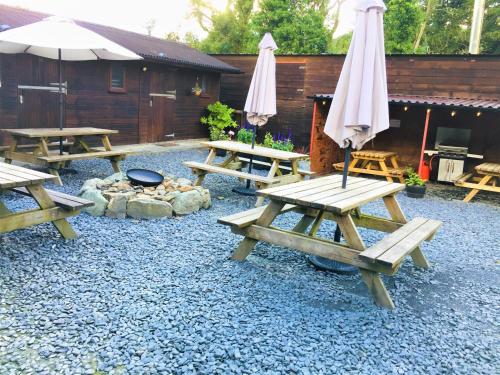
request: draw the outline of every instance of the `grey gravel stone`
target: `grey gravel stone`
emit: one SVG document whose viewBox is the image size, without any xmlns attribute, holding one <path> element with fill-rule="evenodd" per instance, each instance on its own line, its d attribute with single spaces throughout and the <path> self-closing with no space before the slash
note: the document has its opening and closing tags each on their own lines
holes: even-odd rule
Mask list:
<svg viewBox="0 0 500 375">
<path fill-rule="evenodd" d="M 233 373 L 252 374 L 407 374 L 496 374 L 499 367 L 498 332 L 500 293 L 499 255 L 500 207 L 492 194 L 480 193 L 475 202 L 463 203 L 464 190 L 448 186 L 437 188 L 431 185 L 425 198 L 417 201 L 399 193 L 398 199 L 407 217 L 421 216 L 443 220 L 443 226 L 432 241 L 424 243 L 422 247 L 432 265 L 429 270 L 416 269 L 408 258 L 395 276 L 383 278 L 397 307 L 389 312 L 375 307 L 359 275 L 345 276 L 314 270 L 304 254 L 260 242 L 245 262 L 233 262 L 228 257 L 242 238 L 216 222 L 219 217 L 253 208 L 256 198 L 236 195 L 231 189 L 240 183 L 234 177 L 207 175 L 203 185 L 215 196 L 210 209 L 170 219 L 118 220 L 81 214 L 69 219 L 79 236 L 73 241 L 64 241 L 51 225 L 47 224 L 0 235 L 0 374 L 229 374 Z M 191 171 L 181 163 L 188 160 L 204 161 L 207 152 L 193 151 L 127 157 L 122 166 L 124 171 L 130 168 L 163 169 L 166 174 L 192 179 Z M 111 169 L 107 160 L 73 161 L 77 174 L 62 174 L 64 185 L 46 187 L 76 195 L 86 179 L 108 177 Z M 1 200 L 14 210 L 33 208 L 33 200 L 4 192 Z M 279 217 L 273 225 L 291 229 L 299 218 L 294 212 Z M 367 246 L 377 243 L 385 234 L 360 228 L 360 232 Z M 365 213 L 388 216 L 382 202 L 375 202 L 362 207 Z M 332 239 L 336 225 L 326 222 L 320 226 L 319 235 Z"/>
</svg>

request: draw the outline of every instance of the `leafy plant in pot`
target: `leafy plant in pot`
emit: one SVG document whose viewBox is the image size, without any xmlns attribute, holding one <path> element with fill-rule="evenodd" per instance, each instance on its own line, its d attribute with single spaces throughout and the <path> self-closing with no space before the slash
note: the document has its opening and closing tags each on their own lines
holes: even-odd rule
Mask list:
<svg viewBox="0 0 500 375">
<path fill-rule="evenodd" d="M 414 198 L 423 198 L 425 194 L 426 190 L 425 182 L 412 168 L 408 168 L 407 171 L 408 176 L 405 180 L 406 186 L 406 192 L 407 196 Z"/>
<path fill-rule="evenodd" d="M 230 135 L 226 131 L 227 128 L 237 128 L 237 123 L 231 118 L 234 110 L 228 106 L 218 101 L 207 106 L 208 115 L 200 118 L 201 123 L 208 126 L 209 130 L 209 136 L 211 141 L 226 140 L 230 140 Z M 225 150 L 217 150 L 217 156 L 225 156 L 226 152 Z"/>
</svg>

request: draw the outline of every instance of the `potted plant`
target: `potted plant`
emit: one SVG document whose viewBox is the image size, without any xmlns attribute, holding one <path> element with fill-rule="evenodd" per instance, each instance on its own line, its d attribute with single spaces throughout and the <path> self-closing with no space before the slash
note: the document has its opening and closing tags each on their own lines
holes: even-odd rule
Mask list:
<svg viewBox="0 0 500 375">
<path fill-rule="evenodd" d="M 408 176 L 405 180 L 406 184 L 406 192 L 407 196 L 414 198 L 423 198 L 425 194 L 426 190 L 425 182 L 412 168 L 408 168 L 407 171 Z"/>
<path fill-rule="evenodd" d="M 237 123 L 232 119 L 233 109 L 219 101 L 218 101 L 207 106 L 208 114 L 209 115 L 201 117 L 200 122 L 209 127 L 209 135 L 211 141 L 224 140 L 230 140 L 230 136 L 225 132 L 226 128 L 233 128 L 237 127 Z M 225 150 L 217 150 L 217 156 L 225 156 Z"/>
<path fill-rule="evenodd" d="M 283 151 L 292 152 L 295 147 L 291 139 L 291 134 L 289 133 L 287 137 L 282 136 L 278 132 L 278 137 L 273 137 L 268 131 L 264 138 L 263 145 L 270 148 Z M 291 162 L 283 161 L 280 165 L 287 166 L 291 166 Z"/>
</svg>

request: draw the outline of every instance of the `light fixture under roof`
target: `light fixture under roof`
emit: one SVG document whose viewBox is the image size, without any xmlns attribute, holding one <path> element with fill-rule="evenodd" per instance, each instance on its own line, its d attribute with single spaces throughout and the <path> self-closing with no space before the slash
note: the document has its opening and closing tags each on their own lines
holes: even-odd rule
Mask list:
<svg viewBox="0 0 500 375">
<path fill-rule="evenodd" d="M 10 25 L 4 24 L 0 24 L 0 32 L 7 30 L 11 28 Z"/>
</svg>

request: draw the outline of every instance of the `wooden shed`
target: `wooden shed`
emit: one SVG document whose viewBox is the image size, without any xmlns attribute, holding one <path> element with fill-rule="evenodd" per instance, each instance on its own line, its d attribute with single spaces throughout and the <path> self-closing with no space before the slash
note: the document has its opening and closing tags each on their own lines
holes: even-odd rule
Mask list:
<svg viewBox="0 0 500 375">
<path fill-rule="evenodd" d="M 68 93 L 65 99 L 65 127 L 92 126 L 120 130 L 119 134 L 113 138 L 113 143 L 124 144 L 167 141 L 171 140 L 208 137 L 208 130 L 198 122 L 207 105 L 219 99 L 221 73 L 239 73 L 239 69 L 181 43 L 174 42 L 114 28 L 85 22 L 76 22 L 82 26 L 92 30 L 142 56 L 144 61 L 113 62 L 107 61 L 63 62 L 63 76 L 68 86 Z M 26 54 L 9 55 L 0 53 L 0 128 L 57 127 L 58 106 L 57 95 L 47 91 L 33 89 L 29 87 L 48 86 L 58 81 L 56 61 Z M 49 15 L 22 9 L 0 5 L 0 31 L 39 21 Z M 194 95 L 192 88 L 199 86 L 202 90 L 201 96 Z M 0 133 L 0 144 L 8 142 Z"/>
<path fill-rule="evenodd" d="M 402 165 L 417 168 L 421 162 L 423 136 L 428 134 L 423 147 L 428 150 L 434 149 L 437 129 L 441 127 L 471 129 L 469 153 L 482 155 L 483 159 L 469 158 L 466 169 L 482 161 L 500 161 L 500 55 L 386 55 L 388 88 L 391 99 L 389 103 L 392 127 L 375 138 L 366 147 L 398 152 Z M 328 172 L 333 161 L 342 161 L 341 152 L 329 138 L 321 138 L 322 130 L 345 56 L 341 55 L 284 55 L 277 57 L 277 114 L 262 131 L 291 133 L 295 144 L 310 150 L 313 168 L 320 172 Z M 220 59 L 240 69 L 245 74 L 235 75 L 223 75 L 221 82 L 221 100 L 238 109 L 242 109 L 256 59 L 255 55 L 214 55 Z M 431 110 L 426 129 L 427 109 Z"/>
</svg>

